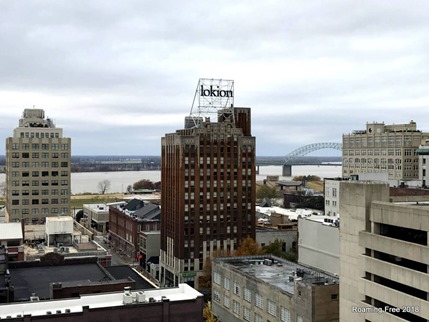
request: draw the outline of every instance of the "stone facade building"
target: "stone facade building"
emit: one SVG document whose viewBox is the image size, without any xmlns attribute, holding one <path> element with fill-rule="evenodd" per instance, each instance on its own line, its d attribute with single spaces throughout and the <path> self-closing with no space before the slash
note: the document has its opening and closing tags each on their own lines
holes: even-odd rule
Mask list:
<svg viewBox="0 0 429 322">
<path fill-rule="evenodd" d="M 25 109 L 22 117 L 19 121 L 19 127 L 15 128 L 13 136 L 6 139 L 6 211 L 7 221 L 23 221 L 27 224 L 32 223 L 43 223 L 46 217 L 62 214 L 70 215 L 70 189 L 71 139 L 63 137 L 63 129 L 55 127 L 53 120 L 45 117 L 44 109 Z"/>
<path fill-rule="evenodd" d="M 386 125 L 383 123 L 367 123 L 365 130 L 357 130 L 350 134 L 343 134 L 342 166 L 343 170 L 343 176 L 350 176 L 355 174 L 368 173 L 377 173 L 384 172 L 388 173 L 389 180 L 406 181 L 419 179 L 419 168 L 418 157 L 416 150 L 420 145 L 423 139 L 429 139 L 429 133 L 419 131 L 415 122 L 412 121 L 408 124 L 400 124 Z"/>
<path fill-rule="evenodd" d="M 212 307 L 214 315 L 221 321 L 235 322 L 244 321 L 260 322 L 271 321 L 287 322 L 322 321 L 338 321 L 339 311 L 339 285 L 336 277 L 269 255 L 262 256 L 246 256 L 217 258 L 213 261 L 212 276 Z"/>
</svg>

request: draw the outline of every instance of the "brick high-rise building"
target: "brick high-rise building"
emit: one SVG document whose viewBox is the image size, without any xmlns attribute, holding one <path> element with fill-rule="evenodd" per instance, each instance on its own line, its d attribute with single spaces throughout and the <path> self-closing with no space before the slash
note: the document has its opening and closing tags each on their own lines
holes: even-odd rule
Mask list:
<svg viewBox="0 0 429 322">
<path fill-rule="evenodd" d="M 211 122 L 209 118 L 200 118 L 191 123 L 188 117 L 185 123 L 185 129 L 181 129 L 162 138 L 162 157 L 161 180 L 162 184 L 161 205 L 163 216 L 161 224 L 161 250 L 160 255 L 161 285 L 176 285 L 185 282 L 193 286 L 198 286 L 198 279 L 205 264 L 214 253 L 233 251 L 243 239 L 249 236 L 255 239 L 255 139 L 251 134 L 251 108 L 229 108 L 218 111 L 217 122 Z"/>
<path fill-rule="evenodd" d="M 56 216 L 60 214 L 70 215 L 70 187 L 71 139 L 63 137 L 63 130 L 56 127 L 51 119 L 45 117 L 44 109 L 25 109 L 22 117 L 19 121 L 19 127 L 15 128 L 13 136 L 6 139 L 6 208 L 8 221 L 23 221 L 27 223 L 42 223 L 47 216 Z"/>
</svg>

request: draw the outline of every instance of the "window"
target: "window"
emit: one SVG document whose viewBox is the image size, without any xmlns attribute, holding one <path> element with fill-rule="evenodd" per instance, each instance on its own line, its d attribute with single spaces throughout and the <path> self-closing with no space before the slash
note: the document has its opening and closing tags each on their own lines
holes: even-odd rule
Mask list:
<svg viewBox="0 0 429 322">
<path fill-rule="evenodd" d="M 241 308 L 240 303 L 234 300 L 233 301 L 233 311 L 236 315 L 240 315 L 241 313 Z"/>
<path fill-rule="evenodd" d="M 219 273 L 215 272 L 214 273 L 213 278 L 213 282 L 216 284 L 220 285 L 221 283 L 221 277 Z"/>
<path fill-rule="evenodd" d="M 301 316 L 297 315 L 297 322 L 303 322 L 303 318 Z"/>
<path fill-rule="evenodd" d="M 244 289 L 244 300 L 250 303 L 251 303 L 251 291 L 249 289 L 245 288 Z"/>
<path fill-rule="evenodd" d="M 230 290 L 230 279 L 226 277 L 224 279 L 224 287 L 225 289 Z"/>
<path fill-rule="evenodd" d="M 230 298 L 228 296 L 224 296 L 224 306 L 228 308 L 230 308 Z"/>
<path fill-rule="evenodd" d="M 275 317 L 277 316 L 277 311 L 276 313 L 277 306 L 276 308 L 276 303 L 270 300 L 267 300 L 267 312 L 271 315 Z"/>
<path fill-rule="evenodd" d="M 239 287 L 238 283 L 234 282 L 234 286 L 233 290 L 234 294 L 238 295 L 239 297 L 240 295 L 240 285 Z"/>
<path fill-rule="evenodd" d="M 264 322 L 262 316 L 258 315 L 260 314 L 255 314 L 255 322 Z"/>
<path fill-rule="evenodd" d="M 220 303 L 221 301 L 220 292 L 216 290 L 213 290 L 213 300 Z"/>
<path fill-rule="evenodd" d="M 281 307 L 280 316 L 280 320 L 283 322 L 291 322 L 291 314 L 289 310 L 283 307 Z"/>
<path fill-rule="evenodd" d="M 338 299 L 338 294 L 331 294 L 331 300 L 333 301 L 337 301 Z"/>
<path fill-rule="evenodd" d="M 262 296 L 256 293 L 255 296 L 255 306 L 261 309 L 263 309 L 263 301 Z"/>
<path fill-rule="evenodd" d="M 250 310 L 246 307 L 244 305 L 243 310 L 243 317 L 244 321 L 250 321 Z"/>
</svg>

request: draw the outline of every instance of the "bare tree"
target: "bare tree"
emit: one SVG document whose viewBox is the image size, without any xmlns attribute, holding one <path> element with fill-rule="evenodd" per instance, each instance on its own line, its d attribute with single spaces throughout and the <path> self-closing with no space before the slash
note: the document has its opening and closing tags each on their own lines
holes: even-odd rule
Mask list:
<svg viewBox="0 0 429 322">
<path fill-rule="evenodd" d="M 98 189 L 101 194 L 105 194 L 110 188 L 111 183 L 110 180 L 106 179 L 101 181 L 98 183 Z"/>
</svg>

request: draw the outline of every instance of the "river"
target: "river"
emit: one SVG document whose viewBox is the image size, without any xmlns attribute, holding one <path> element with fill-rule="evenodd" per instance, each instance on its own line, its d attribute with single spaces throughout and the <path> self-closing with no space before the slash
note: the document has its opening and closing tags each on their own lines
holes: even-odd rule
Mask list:
<svg viewBox="0 0 429 322">
<path fill-rule="evenodd" d="M 72 173 L 71 180 L 71 184 L 72 194 L 95 193 L 99 193 L 98 186 L 99 182 L 106 179 L 110 181 L 111 184 L 108 192 L 113 193 L 121 193 L 126 191 L 128 185 L 132 185 L 133 183 L 142 179 L 147 179 L 154 182 L 160 181 L 160 171 L 121 171 L 119 172 L 94 172 Z M 315 175 L 322 178 L 331 177 L 337 177 L 341 176 L 341 165 L 335 166 L 300 165 L 298 166 L 293 166 L 292 171 L 293 176 L 308 175 Z M 260 173 L 257 177 L 257 181 L 261 181 L 266 178 L 267 175 L 278 175 L 280 180 L 291 180 L 293 177 L 285 177 L 281 176 L 282 172 L 282 166 L 260 166 Z M 0 183 L 5 181 L 5 175 L 3 172 L 0 176 Z"/>
</svg>

